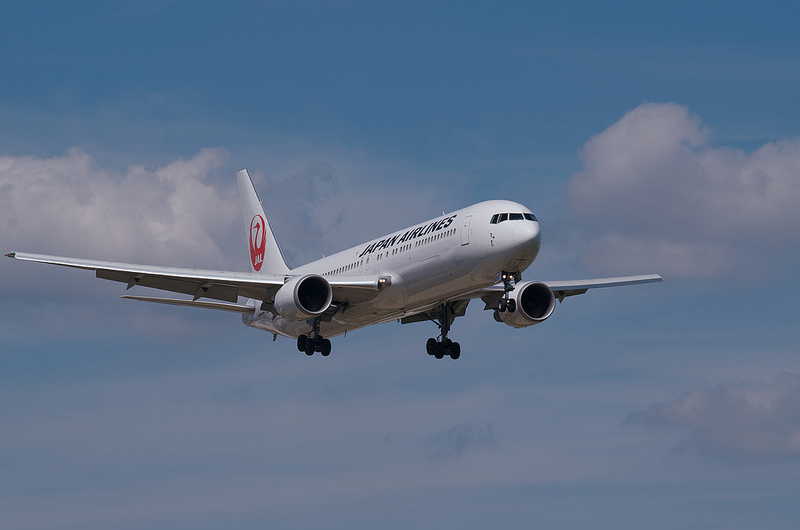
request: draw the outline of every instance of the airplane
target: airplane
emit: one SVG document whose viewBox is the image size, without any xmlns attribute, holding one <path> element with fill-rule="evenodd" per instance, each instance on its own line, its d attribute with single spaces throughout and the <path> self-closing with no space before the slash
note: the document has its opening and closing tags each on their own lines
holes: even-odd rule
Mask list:
<svg viewBox="0 0 800 530">
<path fill-rule="evenodd" d="M 517 328 L 532 326 L 551 317 L 557 300 L 585 293 L 588 289 L 659 282 L 663 279 L 656 274 L 570 281 L 522 281 L 521 275 L 533 262 L 540 251 L 541 235 L 539 221 L 527 207 L 509 200 L 488 200 L 408 227 L 294 269 L 288 265 L 246 168 L 236 173 L 249 245 L 250 272 L 216 271 L 132 264 L 13 252 L 5 255 L 18 260 L 44 263 L 95 271 L 97 278 L 126 283 L 128 289 L 139 286 L 189 295 L 191 299 L 125 295 L 120 298 L 164 304 L 205 308 L 240 313 L 244 324 L 273 334 L 295 339 L 298 350 L 310 356 L 317 352 L 326 357 L 331 353 L 331 338 L 369 325 L 395 321 L 406 323 L 432 321 L 439 327 L 439 335 L 426 341 L 426 352 L 437 359 L 459 359 L 462 347 L 447 336 L 456 318 L 464 315 L 471 300 L 480 299 L 498 322 Z"/>
</svg>

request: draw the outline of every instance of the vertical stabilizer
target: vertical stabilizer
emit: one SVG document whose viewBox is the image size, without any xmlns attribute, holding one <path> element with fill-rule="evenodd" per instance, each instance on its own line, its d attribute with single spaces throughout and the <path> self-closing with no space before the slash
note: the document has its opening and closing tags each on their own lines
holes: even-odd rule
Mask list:
<svg viewBox="0 0 800 530">
<path fill-rule="evenodd" d="M 262 205 L 254 188 L 249 172 L 245 169 L 238 172 L 237 177 L 243 212 L 244 224 L 247 236 L 250 256 L 251 271 L 271 274 L 284 274 L 290 271 L 279 245 L 272 231 Z"/>
</svg>

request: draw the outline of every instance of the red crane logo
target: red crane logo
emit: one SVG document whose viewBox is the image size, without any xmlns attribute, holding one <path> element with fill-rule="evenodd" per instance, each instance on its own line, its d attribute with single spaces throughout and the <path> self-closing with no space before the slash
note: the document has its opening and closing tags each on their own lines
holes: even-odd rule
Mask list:
<svg viewBox="0 0 800 530">
<path fill-rule="evenodd" d="M 251 219 L 250 230 L 250 239 L 249 243 L 250 249 L 251 263 L 255 271 L 260 271 L 263 264 L 266 244 L 265 231 L 265 223 L 264 218 L 260 215 L 256 215 Z"/>
</svg>

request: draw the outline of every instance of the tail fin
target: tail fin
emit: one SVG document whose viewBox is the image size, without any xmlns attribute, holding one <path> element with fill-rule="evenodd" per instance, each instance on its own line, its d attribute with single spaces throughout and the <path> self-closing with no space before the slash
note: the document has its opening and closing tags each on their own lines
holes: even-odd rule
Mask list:
<svg viewBox="0 0 800 530">
<path fill-rule="evenodd" d="M 289 272 L 290 268 L 287 264 L 282 251 L 271 229 L 262 205 L 254 188 L 249 172 L 245 169 L 237 172 L 237 178 L 242 205 L 245 229 L 248 236 L 251 270 L 257 272 L 276 274 L 283 274 Z"/>
</svg>

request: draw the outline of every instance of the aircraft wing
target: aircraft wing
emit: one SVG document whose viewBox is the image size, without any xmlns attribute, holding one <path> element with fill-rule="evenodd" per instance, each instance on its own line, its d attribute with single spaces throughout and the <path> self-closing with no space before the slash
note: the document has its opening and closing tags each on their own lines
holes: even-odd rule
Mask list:
<svg viewBox="0 0 800 530">
<path fill-rule="evenodd" d="M 643 284 L 663 281 L 662 276 L 655 274 L 643 275 L 619 277 L 594 279 L 567 281 L 543 281 L 553 292 L 560 301 L 567 297 L 586 293 L 588 289 L 608 287 L 614 287 Z"/>
<path fill-rule="evenodd" d="M 128 289 L 136 285 L 194 296 L 192 302 L 196 302 L 200 298 L 209 298 L 234 303 L 241 297 L 268 301 L 292 274 L 275 275 L 247 272 L 218 271 L 133 264 L 72 258 L 16 252 L 12 252 L 6 255 L 17 260 L 43 263 L 95 271 L 96 277 L 104 279 L 126 283 Z M 334 300 L 367 299 L 376 295 L 381 287 L 380 278 L 376 277 L 331 278 L 329 282 L 333 290 Z M 227 306 L 223 304 L 197 303 L 184 304 L 180 301 L 142 297 L 130 297 L 138 300 L 183 305 L 191 305 L 213 309 L 244 311 L 245 306 Z"/>
<path fill-rule="evenodd" d="M 548 286 L 559 301 L 567 297 L 586 293 L 589 289 L 609 287 L 614 287 L 643 284 L 663 281 L 662 276 L 655 274 L 642 275 L 591 279 L 562 281 L 537 281 Z M 481 289 L 469 294 L 469 298 L 482 298 L 493 307 L 504 292 L 504 287 L 501 282 L 492 286 Z"/>
</svg>

